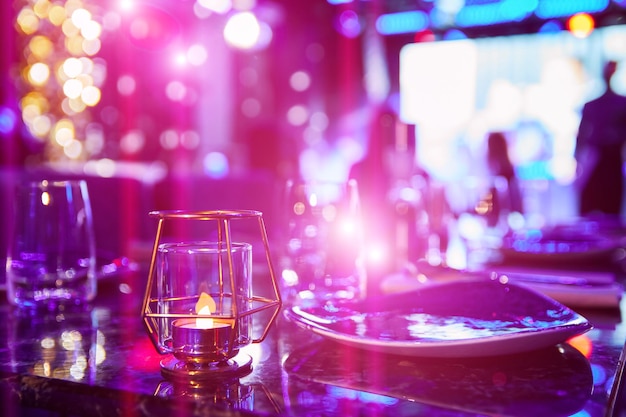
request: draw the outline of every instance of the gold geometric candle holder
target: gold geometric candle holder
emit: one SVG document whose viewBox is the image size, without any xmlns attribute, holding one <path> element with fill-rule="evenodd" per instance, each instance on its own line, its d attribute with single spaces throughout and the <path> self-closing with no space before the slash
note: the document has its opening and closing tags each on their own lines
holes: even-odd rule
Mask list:
<svg viewBox="0 0 626 417">
<path fill-rule="evenodd" d="M 186 381 L 201 381 L 221 376 L 230 378 L 245 375 L 252 370 L 252 357 L 239 352 L 241 347 L 264 341 L 281 308 L 281 299 L 271 257 L 267 234 L 261 212 L 248 210 L 186 211 L 151 211 L 150 216 L 158 219 L 158 223 L 142 310 L 143 322 L 157 352 L 169 355 L 161 361 L 161 371 L 165 377 Z M 268 273 L 252 279 L 252 244 L 232 240 L 231 222 L 256 221 L 263 244 Z M 196 232 L 205 227 L 212 239 L 185 238 L 181 240 L 166 238 L 164 231 L 170 223 L 184 224 L 187 229 Z M 261 325 L 253 325 L 253 316 L 258 317 Z"/>
</svg>

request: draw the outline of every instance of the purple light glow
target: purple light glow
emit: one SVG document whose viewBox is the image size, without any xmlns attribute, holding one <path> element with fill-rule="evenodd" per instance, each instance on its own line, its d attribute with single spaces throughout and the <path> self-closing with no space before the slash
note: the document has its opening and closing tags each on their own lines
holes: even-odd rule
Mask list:
<svg viewBox="0 0 626 417">
<path fill-rule="evenodd" d="M 154 51 L 164 49 L 176 38 L 181 34 L 181 25 L 178 19 L 168 12 L 154 6 L 142 5 L 141 9 L 133 7 L 123 18 L 123 29 L 127 34 L 134 45 L 139 48 Z"/>
<path fill-rule="evenodd" d="M 16 126 L 17 120 L 17 116 L 13 110 L 7 107 L 0 107 L 0 134 L 8 134 L 14 131 Z"/>
</svg>

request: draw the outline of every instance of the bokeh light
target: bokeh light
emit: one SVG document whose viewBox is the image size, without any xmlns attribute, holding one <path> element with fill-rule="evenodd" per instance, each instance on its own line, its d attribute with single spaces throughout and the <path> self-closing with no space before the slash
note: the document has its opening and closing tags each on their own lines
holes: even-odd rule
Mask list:
<svg viewBox="0 0 626 417">
<path fill-rule="evenodd" d="M 180 136 L 180 143 L 182 147 L 189 150 L 193 150 L 197 148 L 200 144 L 200 136 L 196 131 L 192 130 L 188 130 L 183 132 Z"/>
<path fill-rule="evenodd" d="M 71 57 L 64 61 L 62 68 L 64 72 L 67 77 L 72 78 L 78 77 L 82 72 L 82 62 L 75 57 Z"/>
<path fill-rule="evenodd" d="M 224 14 L 230 11 L 232 7 L 232 3 L 231 0 L 197 0 L 197 4 L 203 8 L 212 12 L 220 14 Z"/>
<path fill-rule="evenodd" d="M 241 106 L 241 113 L 249 118 L 253 118 L 259 116 L 261 112 L 262 108 L 261 102 L 255 98 L 247 98 L 242 101 Z"/>
<path fill-rule="evenodd" d="M 173 130 L 169 129 L 161 133 L 159 137 L 159 142 L 162 148 L 166 150 L 170 150 L 176 148 L 179 142 L 178 133 Z"/>
<path fill-rule="evenodd" d="M 222 178 L 228 175 L 229 171 L 229 165 L 228 158 L 223 153 L 219 152 L 209 152 L 205 157 L 203 161 L 204 170 L 207 175 L 211 177 L 218 178 Z"/>
<path fill-rule="evenodd" d="M 187 93 L 187 88 L 182 82 L 178 81 L 172 81 L 167 84 L 165 93 L 168 98 L 173 101 L 182 101 Z"/>
<path fill-rule="evenodd" d="M 311 84 L 311 78 L 308 72 L 304 71 L 295 71 L 290 77 L 289 82 L 292 89 L 299 92 L 307 90 Z"/>
<path fill-rule="evenodd" d="M 563 26 L 561 22 L 557 20 L 549 20 L 543 24 L 539 30 L 540 33 L 556 33 L 562 30 L 563 30 Z"/>
<path fill-rule="evenodd" d="M 128 132 L 121 138 L 120 145 L 122 151 L 129 154 L 133 154 L 141 151 L 145 144 L 146 140 L 143 132 L 139 130 L 133 130 Z"/>
<path fill-rule="evenodd" d="M 189 63 L 194 66 L 200 66 L 204 64 L 208 57 L 208 53 L 206 49 L 203 45 L 199 44 L 195 44 L 190 46 L 186 54 L 186 58 Z"/>
<path fill-rule="evenodd" d="M 47 146 L 46 157 L 51 160 L 73 160 L 88 159 L 90 154 L 84 144 L 86 136 L 85 127 L 89 125 L 92 119 L 89 109 L 98 105 L 101 99 L 101 87 L 106 78 L 106 64 L 101 59 L 97 64 L 92 57 L 99 52 L 101 44 L 102 25 L 97 21 L 86 0 L 69 0 L 52 3 L 47 0 L 24 0 L 17 15 L 16 26 L 19 32 L 18 46 L 23 46 L 24 58 L 19 63 L 19 69 L 22 76 L 19 84 L 21 117 L 31 135 Z"/>
<path fill-rule="evenodd" d="M 595 22 L 592 16 L 588 14 L 584 13 L 579 13 L 569 18 L 567 22 L 568 29 L 575 37 L 582 38 L 587 37 L 593 30 L 595 26 Z"/>
<path fill-rule="evenodd" d="M 41 86 L 47 82 L 50 75 L 50 71 L 48 65 L 43 63 L 39 62 L 32 65 L 29 71 L 28 78 L 31 83 L 36 86 Z"/>
<path fill-rule="evenodd" d="M 306 123 L 307 119 L 308 119 L 309 115 L 307 108 L 303 105 L 294 105 L 288 110 L 287 115 L 287 119 L 290 124 L 296 126 L 300 126 Z"/>
<path fill-rule="evenodd" d="M 135 91 L 136 87 L 136 83 L 135 78 L 131 75 L 123 75 L 118 78 L 117 85 L 117 89 L 120 94 L 126 96 L 132 95 Z"/>
<path fill-rule="evenodd" d="M 44 36 L 34 36 L 29 43 L 29 48 L 34 57 L 38 59 L 44 59 L 48 58 L 53 51 L 54 46 L 51 40 Z"/>
<path fill-rule="evenodd" d="M 14 111 L 7 107 L 0 107 L 0 134 L 8 134 L 14 131 L 17 123 L 17 117 Z"/>
<path fill-rule="evenodd" d="M 137 7 L 127 14 L 125 21 L 124 29 L 128 34 L 128 38 L 133 45 L 141 49 L 152 51 L 158 51 L 163 50 L 169 47 L 173 40 L 179 36 L 181 32 L 181 23 L 177 18 L 167 11 L 153 5 L 142 4 L 141 7 Z"/>
<path fill-rule="evenodd" d="M 340 33 L 346 37 L 350 38 L 354 38 L 361 34 L 363 30 L 363 26 L 358 15 L 355 11 L 351 10 L 345 10 L 339 14 L 336 23 L 336 30 Z"/>
<path fill-rule="evenodd" d="M 243 49 L 251 49 L 256 45 L 260 37 L 261 31 L 261 26 L 253 13 L 249 12 L 241 12 L 230 17 L 224 29 L 224 38 L 228 44 L 236 48 Z"/>
</svg>

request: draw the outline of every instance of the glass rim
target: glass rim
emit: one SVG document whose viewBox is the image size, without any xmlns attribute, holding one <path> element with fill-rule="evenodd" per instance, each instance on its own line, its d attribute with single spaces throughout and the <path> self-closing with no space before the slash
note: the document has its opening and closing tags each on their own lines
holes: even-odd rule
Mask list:
<svg viewBox="0 0 626 417">
<path fill-rule="evenodd" d="M 191 241 L 187 242 L 173 242 L 161 243 L 158 247 L 158 253 L 175 253 L 198 254 L 207 254 L 228 253 L 228 247 L 226 242 L 208 241 Z M 235 253 L 240 252 L 251 251 L 252 245 L 246 242 L 231 242 L 231 252 Z"/>
</svg>

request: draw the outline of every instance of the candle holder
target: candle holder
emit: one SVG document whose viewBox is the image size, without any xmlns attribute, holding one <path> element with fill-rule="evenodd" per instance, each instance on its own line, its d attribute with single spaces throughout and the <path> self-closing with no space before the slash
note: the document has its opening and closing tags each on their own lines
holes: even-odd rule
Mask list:
<svg viewBox="0 0 626 417">
<path fill-rule="evenodd" d="M 218 406 L 230 410 L 241 410 L 254 411 L 254 388 L 251 386 L 242 385 L 237 377 L 230 379 L 224 379 L 217 381 L 206 381 L 196 385 L 182 384 L 173 384 L 169 381 L 163 381 L 158 385 L 154 395 L 163 398 L 182 398 L 205 404 Z"/>
<path fill-rule="evenodd" d="M 264 340 L 281 307 L 281 299 L 272 263 L 266 231 L 261 212 L 248 210 L 220 211 L 156 211 L 149 214 L 158 219 L 158 223 L 142 310 L 144 324 L 157 352 L 169 355 L 161 361 L 161 372 L 167 378 L 195 383 L 219 377 L 231 378 L 248 374 L 252 369 L 252 357 L 240 352 L 240 348 L 252 343 L 259 343 Z M 231 222 L 246 220 L 256 222 L 263 242 L 267 272 L 252 280 L 252 244 L 232 241 Z M 213 240 L 190 238 L 179 240 L 168 237 L 166 231 L 170 224 L 185 225 L 190 234 L 217 237 Z M 253 324 L 253 314 L 257 321 Z"/>
<path fill-rule="evenodd" d="M 162 398 L 181 400 L 176 402 L 178 408 L 188 400 L 196 410 L 215 406 L 229 411 L 256 412 L 272 415 L 277 415 L 281 413 L 281 407 L 275 400 L 270 392 L 263 384 L 257 383 L 246 385 L 242 384 L 238 378 L 223 379 L 206 381 L 196 384 L 177 384 L 170 381 L 161 381 L 154 392 L 154 396 Z"/>
</svg>

